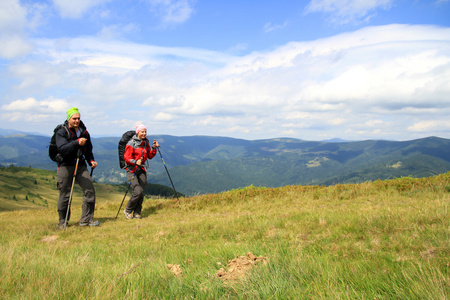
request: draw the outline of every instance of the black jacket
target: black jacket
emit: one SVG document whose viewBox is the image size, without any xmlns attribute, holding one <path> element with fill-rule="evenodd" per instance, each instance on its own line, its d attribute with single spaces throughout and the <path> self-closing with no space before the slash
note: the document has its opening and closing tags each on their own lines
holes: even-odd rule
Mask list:
<svg viewBox="0 0 450 300">
<path fill-rule="evenodd" d="M 81 120 L 79 127 L 80 133 L 80 137 L 77 137 L 75 130 L 69 127 L 67 119 L 64 123 L 65 128 L 61 127 L 56 133 L 55 138 L 56 144 L 58 151 L 63 157 L 63 161 L 58 165 L 72 166 L 76 165 L 77 155 L 80 150 L 80 159 L 79 164 L 85 164 L 85 160 L 90 166 L 92 161 L 94 160 L 93 149 L 89 133 L 86 128 L 83 122 Z M 78 142 L 78 138 L 85 138 L 88 140 L 84 146 L 80 146 Z"/>
</svg>

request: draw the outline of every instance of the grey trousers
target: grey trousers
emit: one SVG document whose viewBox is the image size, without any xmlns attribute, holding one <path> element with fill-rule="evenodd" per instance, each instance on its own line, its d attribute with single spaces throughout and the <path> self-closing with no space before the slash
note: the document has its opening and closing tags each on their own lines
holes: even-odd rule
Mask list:
<svg viewBox="0 0 450 300">
<path fill-rule="evenodd" d="M 147 174 L 139 168 L 135 171 L 136 175 L 128 171 L 127 172 L 127 176 L 128 182 L 132 181 L 130 187 L 131 187 L 132 193 L 125 209 L 127 213 L 141 214 L 143 201 L 144 201 L 145 186 L 147 185 Z"/>
<path fill-rule="evenodd" d="M 94 215 L 95 201 L 96 200 L 94 187 L 87 168 L 84 163 L 78 165 L 77 173 L 74 180 L 79 184 L 83 191 L 82 214 L 81 213 L 80 223 L 87 223 L 93 220 Z M 59 216 L 59 223 L 64 223 L 67 211 L 75 168 L 75 166 L 60 166 L 57 171 L 57 185 L 59 192 L 59 197 L 57 205 Z M 70 210 L 69 212 L 69 219 L 70 217 Z"/>
</svg>

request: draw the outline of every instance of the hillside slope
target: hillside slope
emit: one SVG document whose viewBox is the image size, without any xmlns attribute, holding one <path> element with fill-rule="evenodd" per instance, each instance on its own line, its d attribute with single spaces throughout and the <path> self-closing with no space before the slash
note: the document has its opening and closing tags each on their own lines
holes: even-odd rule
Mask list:
<svg viewBox="0 0 450 300">
<path fill-rule="evenodd" d="M 0 211 L 39 209 L 46 208 L 55 209 L 59 194 L 56 184 L 56 172 L 47 170 L 28 168 L 30 167 L 17 167 L 11 166 L 9 167 L 0 167 Z M 105 199 L 123 199 L 127 188 L 126 184 L 117 185 L 103 184 L 99 184 L 94 181 L 97 201 L 101 201 Z M 175 195 L 173 189 L 164 186 L 153 184 L 147 184 L 145 191 L 146 198 L 155 197 L 167 197 L 171 198 Z M 73 199 L 73 204 L 76 205 L 80 204 L 82 200 L 82 191 L 78 184 L 75 183 Z M 126 200 L 128 201 L 131 193 L 129 192 Z"/>
<path fill-rule="evenodd" d="M 37 209 L 47 208 L 56 209 L 56 205 L 59 193 L 56 184 L 56 172 L 47 170 L 37 169 L 22 167 L 0 167 L 0 211 L 5 210 L 14 210 Z M 97 199 L 123 196 L 125 190 L 124 186 L 100 184 L 94 183 Z M 82 192 L 78 185 L 79 184 L 75 184 L 73 199 L 73 204 L 76 205 L 80 204 L 82 200 Z"/>
<path fill-rule="evenodd" d="M 408 178 L 333 186 L 288 186 L 277 188 L 247 187 L 217 194 L 202 195 L 178 200 L 148 200 L 144 201 L 143 219 L 126 220 L 123 215 L 115 221 L 114 217 L 121 201 L 120 197 L 101 198 L 96 207 L 95 218 L 101 221 L 101 226 L 93 228 L 80 227 L 72 220 L 65 231 L 58 230 L 55 213 L 49 208 L 27 211 L 0 212 L 0 262 L 2 277 L 0 284 L 0 299 L 33 299 L 37 297 L 45 299 L 448 299 L 450 295 L 450 276 L 448 260 L 450 253 L 449 235 L 450 172 L 436 176 L 420 179 Z M 73 215 L 80 215 L 81 205 L 74 205 Z"/>
</svg>

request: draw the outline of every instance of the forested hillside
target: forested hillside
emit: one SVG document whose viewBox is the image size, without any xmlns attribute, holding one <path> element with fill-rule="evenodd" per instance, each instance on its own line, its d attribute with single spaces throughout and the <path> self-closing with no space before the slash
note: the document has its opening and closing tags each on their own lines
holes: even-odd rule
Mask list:
<svg viewBox="0 0 450 300">
<path fill-rule="evenodd" d="M 160 142 L 160 153 L 149 162 L 149 179 L 151 183 L 160 184 L 171 187 L 168 175 L 164 167 L 164 161 L 177 191 L 187 195 L 213 193 L 251 185 L 255 186 L 274 187 L 289 185 L 330 185 L 340 183 L 356 183 L 371 180 L 395 178 L 404 176 L 425 177 L 443 173 L 450 171 L 450 140 L 436 137 L 431 137 L 409 141 L 387 141 L 375 140 L 348 142 L 341 141 L 335 142 L 307 141 L 285 138 L 262 140 L 246 140 L 221 137 L 199 136 L 180 137 L 163 135 L 149 136 L 156 139 Z M 16 165 L 51 170 L 56 170 L 56 165 L 47 156 L 49 137 L 20 134 L 18 135 L 0 136 L 0 162 L 3 166 Z M 94 154 L 99 165 L 92 176 L 97 182 L 108 183 L 122 183 L 126 181 L 125 171 L 119 168 L 117 146 L 120 137 L 93 138 Z"/>
</svg>

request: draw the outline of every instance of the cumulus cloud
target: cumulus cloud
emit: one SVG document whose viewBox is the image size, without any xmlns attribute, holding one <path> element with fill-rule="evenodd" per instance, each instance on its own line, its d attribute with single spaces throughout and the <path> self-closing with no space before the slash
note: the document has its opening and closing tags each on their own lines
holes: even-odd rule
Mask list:
<svg viewBox="0 0 450 300">
<path fill-rule="evenodd" d="M 338 24 L 345 24 L 353 22 L 361 22 L 370 19 L 372 13 L 378 9 L 388 9 L 391 7 L 393 0 L 313 0 L 306 6 L 305 13 L 321 12 L 327 15 L 329 21 Z"/>
<path fill-rule="evenodd" d="M 32 47 L 26 39 L 26 36 L 24 31 L 27 25 L 27 10 L 21 6 L 18 0 L 4 0 L 0 2 L 0 56 L 9 59 L 26 54 L 31 51 Z"/>
<path fill-rule="evenodd" d="M 47 128 L 46 133 L 50 134 L 56 124 L 65 119 L 65 113 L 70 106 L 69 102 L 64 99 L 60 99 L 51 97 L 42 100 L 38 100 L 32 97 L 28 98 L 15 100 L 7 104 L 1 106 L 0 118 L 8 122 L 7 128 L 15 128 L 29 132 L 37 132 L 42 131 L 42 127 Z"/>
<path fill-rule="evenodd" d="M 158 121 L 170 121 L 174 119 L 174 116 L 170 114 L 162 112 L 160 112 L 156 114 L 155 119 Z"/>
<path fill-rule="evenodd" d="M 34 98 L 28 98 L 21 100 L 16 100 L 8 104 L 2 105 L 2 110 L 7 111 L 21 112 L 42 113 L 58 113 L 63 112 L 67 110 L 68 104 L 65 100 L 61 99 L 56 99 L 52 98 L 40 101 L 39 101 Z"/>
<path fill-rule="evenodd" d="M 1 31 L 12 31 L 21 30 L 25 27 L 26 23 L 26 10 L 20 6 L 19 0 L 5 0 L 0 2 L 0 27 Z"/>
<path fill-rule="evenodd" d="M 31 51 L 32 47 L 21 35 L 9 34 L 2 34 L 0 37 L 0 43 L 3 47 L 0 47 L 0 56 L 9 59 L 15 58 L 15 57 L 27 54 Z"/>
<path fill-rule="evenodd" d="M 449 132 L 450 130 L 450 121 L 444 120 L 426 120 L 422 121 L 419 121 L 408 127 L 408 130 L 415 132 L 422 132 L 437 131 L 435 130 L 441 131 L 445 131 Z"/>
</svg>

